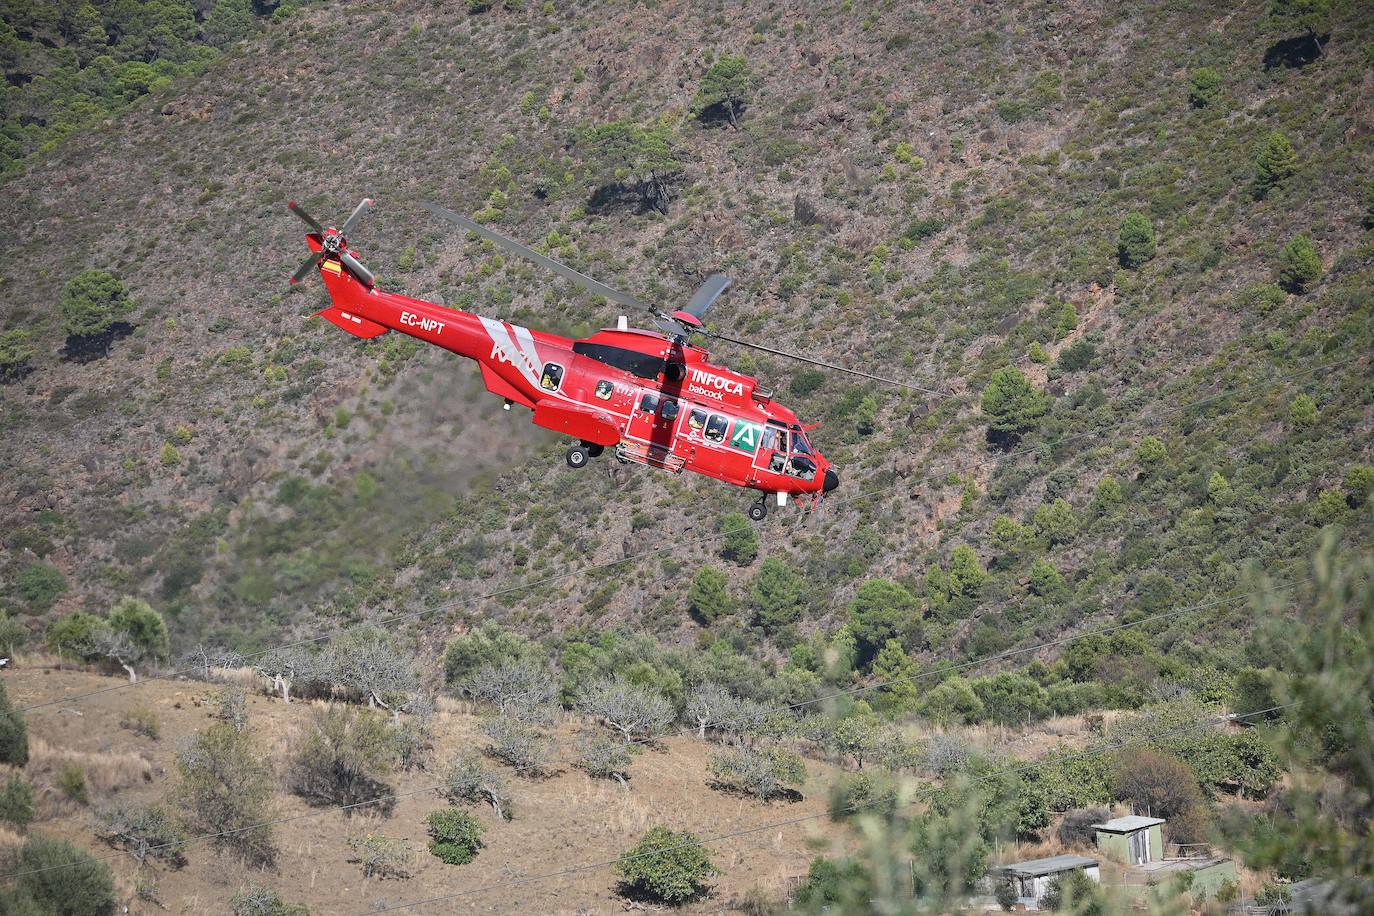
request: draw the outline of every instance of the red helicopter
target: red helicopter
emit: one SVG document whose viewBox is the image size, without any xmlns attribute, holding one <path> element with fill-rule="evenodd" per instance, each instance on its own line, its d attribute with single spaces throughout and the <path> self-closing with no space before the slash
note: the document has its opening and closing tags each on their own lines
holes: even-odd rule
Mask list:
<svg viewBox="0 0 1374 916">
<path fill-rule="evenodd" d="M 288 207 L 311 227 L 306 239 L 312 252 L 290 281 L 296 284 L 317 267 L 333 304 L 317 314 L 356 337 L 370 339 L 395 330 L 478 362 L 486 388 L 507 402 L 532 409 L 534 423 L 577 440 L 565 456 L 570 468 L 582 468 L 610 447 L 617 458 L 679 473 L 687 470 L 761 492 L 748 511 L 755 522 L 764 519 L 770 492 L 783 507 L 791 495 L 812 494 L 815 500 L 839 486 L 838 473 L 813 446 L 793 411 L 781 404 L 753 378 L 708 362 L 708 351 L 689 342 L 689 335 L 700 334 L 880 381 L 889 380 L 707 331 L 701 318 L 733 282 L 720 274 L 710 276 L 683 308 L 667 314 L 449 210 L 426 203 L 428 211 L 608 299 L 654 317 L 656 331 L 629 327 L 627 318 L 582 340 L 574 340 L 378 289 L 374 276 L 347 246 L 347 235 L 373 201 L 364 199 L 339 229 L 324 227 L 292 200 Z"/>
</svg>

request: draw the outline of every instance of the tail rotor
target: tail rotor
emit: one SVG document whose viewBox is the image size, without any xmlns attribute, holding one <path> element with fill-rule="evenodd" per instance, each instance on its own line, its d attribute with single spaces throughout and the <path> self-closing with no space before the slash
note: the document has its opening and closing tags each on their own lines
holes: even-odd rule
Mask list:
<svg viewBox="0 0 1374 916">
<path fill-rule="evenodd" d="M 370 288 L 375 285 L 375 275 L 348 251 L 347 237 L 363 213 L 372 205 L 373 200 L 364 198 L 339 229 L 324 227 L 295 201 L 289 201 L 288 208 L 307 224 L 321 247 L 306 259 L 291 278 L 290 283 L 294 285 L 302 281 L 325 260 L 334 258 L 341 262 L 359 282 Z"/>
</svg>

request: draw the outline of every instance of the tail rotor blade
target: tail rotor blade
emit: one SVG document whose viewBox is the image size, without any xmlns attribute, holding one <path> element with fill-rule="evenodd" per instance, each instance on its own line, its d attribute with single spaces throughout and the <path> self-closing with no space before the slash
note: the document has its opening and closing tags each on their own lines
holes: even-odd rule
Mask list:
<svg viewBox="0 0 1374 916">
<path fill-rule="evenodd" d="M 289 209 L 299 217 L 317 233 L 323 234 L 324 230 L 320 223 L 311 216 L 298 204 L 294 201 L 289 201 L 288 205 Z"/>
<path fill-rule="evenodd" d="M 525 258 L 540 266 L 573 282 L 593 293 L 634 309 L 656 313 L 650 305 L 628 294 L 621 292 L 579 272 L 520 243 L 510 239 L 456 213 L 426 201 L 423 206 L 433 214 L 457 225 L 510 252 Z"/>
<path fill-rule="evenodd" d="M 948 392 L 923 387 L 906 382 L 879 376 L 826 362 L 802 355 L 765 346 L 714 332 L 702 331 L 712 337 L 742 346 L 824 368 L 857 376 L 863 378 L 940 397 L 948 397 Z"/>
<path fill-rule="evenodd" d="M 354 275 L 361 282 L 368 287 L 372 287 L 375 282 L 375 278 L 372 272 L 346 251 L 341 251 L 338 255 L 341 261 Z"/>
<path fill-rule="evenodd" d="M 358 205 L 339 230 L 340 235 L 347 237 L 358 218 L 374 203 L 371 199 L 365 198 Z"/>
<path fill-rule="evenodd" d="M 325 256 L 323 253 L 312 252 L 310 256 L 302 263 L 289 282 L 294 285 L 302 281 L 317 265 Z"/>
</svg>

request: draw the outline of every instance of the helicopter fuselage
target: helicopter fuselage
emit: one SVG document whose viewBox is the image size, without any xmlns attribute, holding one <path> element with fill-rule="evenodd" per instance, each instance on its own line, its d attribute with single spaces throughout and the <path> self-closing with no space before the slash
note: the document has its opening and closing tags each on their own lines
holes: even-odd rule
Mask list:
<svg viewBox="0 0 1374 916">
<path fill-rule="evenodd" d="M 486 388 L 507 402 L 531 409 L 533 423 L 579 440 L 584 457 L 612 447 L 617 458 L 679 473 L 689 470 L 735 485 L 777 495 L 781 504 L 791 494 L 824 493 L 838 485 L 838 477 L 826 459 L 813 449 L 794 412 L 778 402 L 751 377 L 709 362 L 706 350 L 650 330 L 630 328 L 625 320 L 579 341 L 390 292 L 359 281 L 338 259 L 328 256 L 318 266 L 333 304 L 318 314 L 352 335 L 368 340 L 394 330 L 478 362 Z M 321 237 L 315 232 L 306 237 L 313 250 L 322 251 Z"/>
</svg>

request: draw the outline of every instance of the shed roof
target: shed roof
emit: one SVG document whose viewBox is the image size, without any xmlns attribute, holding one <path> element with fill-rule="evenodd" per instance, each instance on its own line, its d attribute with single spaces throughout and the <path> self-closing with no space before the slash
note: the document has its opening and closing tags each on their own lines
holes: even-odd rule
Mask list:
<svg viewBox="0 0 1374 916">
<path fill-rule="evenodd" d="M 1052 857 L 1005 864 L 998 867 L 997 871 L 1021 877 L 1036 877 L 1060 873 L 1078 869 L 1098 866 L 1098 860 L 1078 855 L 1060 855 Z"/>
<path fill-rule="evenodd" d="M 1093 825 L 1095 829 L 1109 832 L 1120 833 L 1132 832 L 1152 826 L 1165 824 L 1165 819 L 1133 815 L 1111 819 L 1103 823 Z"/>
</svg>

